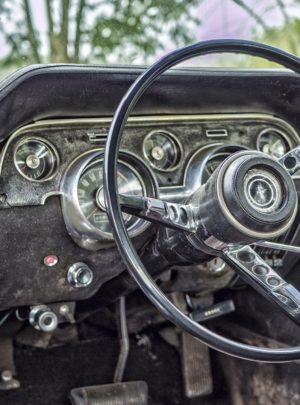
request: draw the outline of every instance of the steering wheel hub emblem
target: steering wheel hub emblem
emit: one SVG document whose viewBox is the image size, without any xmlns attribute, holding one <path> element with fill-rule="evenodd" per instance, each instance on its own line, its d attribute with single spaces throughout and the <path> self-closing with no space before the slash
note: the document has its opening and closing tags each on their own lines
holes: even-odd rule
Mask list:
<svg viewBox="0 0 300 405">
<path fill-rule="evenodd" d="M 277 177 L 267 170 L 252 169 L 249 170 L 244 179 L 244 192 L 248 203 L 255 209 L 262 213 L 268 213 L 275 212 L 279 208 L 282 203 L 283 197 L 282 188 L 279 180 Z"/>
</svg>

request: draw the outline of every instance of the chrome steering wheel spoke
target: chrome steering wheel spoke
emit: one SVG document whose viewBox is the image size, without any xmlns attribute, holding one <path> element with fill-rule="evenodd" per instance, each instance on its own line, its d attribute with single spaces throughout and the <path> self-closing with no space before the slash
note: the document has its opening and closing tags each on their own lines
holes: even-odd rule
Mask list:
<svg viewBox="0 0 300 405">
<path fill-rule="evenodd" d="M 300 326 L 300 292 L 292 285 L 288 283 L 275 271 L 249 246 L 235 245 L 237 246 L 228 246 L 223 252 L 223 259 L 249 284 L 260 293 L 266 297 L 269 301 L 278 306 L 295 322 Z"/>
<path fill-rule="evenodd" d="M 288 152 L 278 160 L 289 173 L 291 175 L 295 174 L 300 168 L 300 146 L 297 146 L 297 147 L 293 149 Z"/>
<path fill-rule="evenodd" d="M 122 211 L 144 219 L 148 221 L 160 224 L 173 229 L 177 229 L 185 232 L 194 233 L 196 229 L 196 225 L 192 207 L 188 205 L 172 203 L 167 202 L 157 199 L 146 197 L 130 195 L 125 195 L 119 194 L 119 200 Z"/>
<path fill-rule="evenodd" d="M 271 249 L 284 251 L 292 253 L 300 253 L 300 246 L 289 245 L 270 241 L 259 241 L 252 244 L 253 246 L 257 246 L 262 247 L 269 248 Z"/>
</svg>

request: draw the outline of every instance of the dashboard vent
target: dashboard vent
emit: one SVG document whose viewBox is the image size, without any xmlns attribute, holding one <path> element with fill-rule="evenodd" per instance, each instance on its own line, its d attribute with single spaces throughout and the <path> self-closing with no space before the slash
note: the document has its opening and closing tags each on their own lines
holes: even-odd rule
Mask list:
<svg viewBox="0 0 300 405">
<path fill-rule="evenodd" d="M 88 138 L 90 143 L 100 143 L 102 144 L 106 142 L 107 134 L 108 133 L 106 133 L 88 132 Z"/>
</svg>

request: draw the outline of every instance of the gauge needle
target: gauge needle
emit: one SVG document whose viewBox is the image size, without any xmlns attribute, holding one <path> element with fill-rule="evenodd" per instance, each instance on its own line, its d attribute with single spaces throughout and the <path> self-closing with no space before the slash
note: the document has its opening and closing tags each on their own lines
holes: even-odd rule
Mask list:
<svg viewBox="0 0 300 405">
<path fill-rule="evenodd" d="M 97 206 L 87 217 L 88 220 L 93 214 L 97 212 L 98 208 Z"/>
</svg>

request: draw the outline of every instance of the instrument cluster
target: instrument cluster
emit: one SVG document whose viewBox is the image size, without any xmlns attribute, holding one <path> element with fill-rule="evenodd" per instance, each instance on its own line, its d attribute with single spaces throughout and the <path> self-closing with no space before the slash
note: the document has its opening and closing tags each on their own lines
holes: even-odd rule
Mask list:
<svg viewBox="0 0 300 405">
<path fill-rule="evenodd" d="M 118 185 L 120 194 L 151 196 L 157 196 L 168 201 L 182 201 L 206 181 L 222 161 L 235 152 L 249 148 L 258 150 L 278 159 L 300 142 L 297 132 L 287 122 L 272 116 L 257 114 L 218 114 L 212 115 L 157 117 L 137 117 L 131 119 L 125 129 L 118 164 Z M 98 250 L 112 242 L 113 238 L 111 228 L 107 217 L 103 189 L 103 161 L 106 135 L 109 127 L 110 119 L 75 119 L 41 122 L 19 129 L 9 138 L 0 155 L 1 195 L 5 195 L 5 202 L 0 205 L 0 209 L 22 206 L 44 205 L 50 196 L 60 196 L 64 220 L 69 234 L 78 245 L 89 250 Z M 132 238 L 147 230 L 149 223 L 124 213 L 125 224 Z"/>
</svg>

